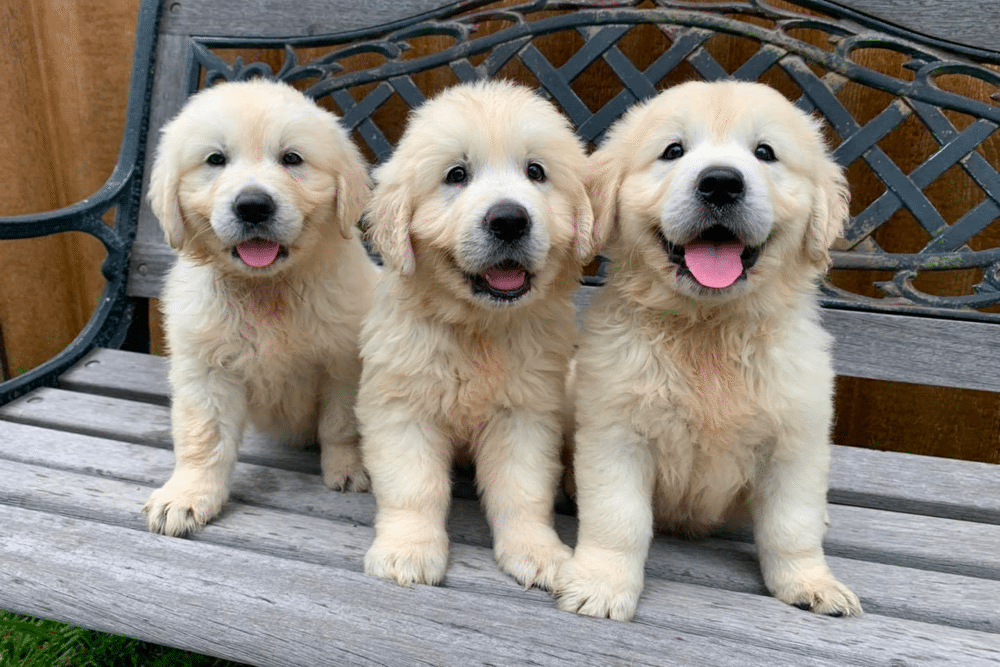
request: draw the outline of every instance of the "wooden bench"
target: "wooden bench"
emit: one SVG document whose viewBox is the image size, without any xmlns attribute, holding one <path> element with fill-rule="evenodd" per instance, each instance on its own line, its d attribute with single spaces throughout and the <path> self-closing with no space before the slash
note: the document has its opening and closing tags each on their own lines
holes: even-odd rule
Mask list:
<svg viewBox="0 0 1000 667">
<path fill-rule="evenodd" d="M 591 142 L 631 103 L 684 76 L 725 77 L 711 41 L 719 34 L 756 44 L 734 75 L 753 79 L 778 71 L 802 107 L 825 114 L 839 136 L 835 155 L 844 165 L 864 161 L 887 185 L 883 194 L 856 212 L 834 264 L 840 269 L 861 269 L 879 284 L 854 294 L 835 280 L 825 285 L 825 323 L 837 336 L 836 367 L 844 375 L 1000 392 L 999 250 L 968 241 L 1000 215 L 1000 176 L 976 148 L 1000 127 L 1000 108 L 932 85 L 935 74 L 971 77 L 997 90 L 1000 74 L 975 63 L 1000 64 L 1000 54 L 975 45 L 975 36 L 992 36 L 992 0 L 973 0 L 920 25 L 927 32 L 966 30 L 965 47 L 918 35 L 821 0 L 773 8 L 763 2 L 708 4 L 537 3 L 519 8 L 472 1 L 433 10 L 436 0 L 334 1 L 144 0 L 140 13 L 130 106 L 119 166 L 104 188 L 86 201 L 50 214 L 0 219 L 0 236 L 20 238 L 79 228 L 99 237 L 109 250 L 106 294 L 89 326 L 65 353 L 0 388 L 0 607 L 260 665 L 381 664 L 535 664 L 554 665 L 999 664 L 1000 652 L 1000 466 L 835 446 L 830 493 L 832 525 L 824 545 L 833 571 L 859 595 L 867 613 L 859 619 L 818 618 L 767 596 L 747 531 L 734 530 L 694 543 L 658 535 L 649 554 L 646 589 L 633 624 L 558 613 L 546 592 L 522 590 L 493 565 L 488 527 L 470 486 L 459 475 L 450 521 L 451 563 L 444 586 L 405 589 L 362 574 L 362 557 L 373 537 L 374 500 L 369 494 L 336 494 L 321 485 L 317 452 L 280 449 L 251 434 L 240 451 L 231 500 L 223 514 L 190 540 L 149 534 L 139 512 L 150 492 L 168 478 L 172 465 L 165 358 L 119 351 L 135 299 L 155 297 L 172 257 L 141 197 L 145 159 L 160 127 L 205 80 L 278 72 L 334 106 L 373 160 L 385 159 L 407 108 L 453 80 L 486 75 L 518 76 L 557 101 Z M 877 143 L 907 118 L 919 118 L 941 147 L 905 174 Z M 921 190 L 949 168 L 963 169 L 985 196 L 948 222 Z M 919 252 L 886 252 L 873 231 L 903 206 L 933 239 Z M 984 276 L 955 298 L 933 296 L 921 280 L 928 270 L 980 267 Z M 895 98 L 870 118 L 857 121 L 837 99 L 836 90 L 856 84 Z M 894 75 L 867 69 L 849 55 L 865 47 L 893 51 L 907 65 Z M 616 90 L 589 91 L 585 83 L 592 62 L 623 80 Z M 575 519 L 560 513 L 557 526 L 567 544 L 575 541 Z M 870 11 L 892 11 L 892 1 L 850 3 Z M 114 207 L 114 230 L 99 218 Z M 235 48 L 251 54 L 243 61 L 227 55 Z M 972 119 L 953 125 L 952 112 Z"/>
</svg>

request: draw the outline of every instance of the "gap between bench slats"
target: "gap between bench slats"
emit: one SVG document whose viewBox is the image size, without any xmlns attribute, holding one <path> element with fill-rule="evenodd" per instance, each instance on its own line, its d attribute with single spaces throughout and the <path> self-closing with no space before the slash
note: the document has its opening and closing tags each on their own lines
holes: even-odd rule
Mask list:
<svg viewBox="0 0 1000 667">
<path fill-rule="evenodd" d="M 718 642 L 722 651 L 737 643 L 755 651 L 762 648 L 851 662 L 880 655 L 884 661 L 916 649 L 925 659 L 940 659 L 949 654 L 977 661 L 988 659 L 995 636 L 961 629 L 913 622 L 870 614 L 861 619 L 828 619 L 803 613 L 770 598 L 668 581 L 650 580 L 636 624 L 604 623 L 588 643 L 621 658 L 647 664 L 639 656 L 617 653 L 629 641 L 622 641 L 634 628 L 659 628 L 667 637 L 679 632 Z M 201 557 L 194 561 L 186 553 L 180 573 L 162 573 L 174 547 L 196 543 L 85 521 L 84 537 L 67 536 L 65 527 L 49 536 L 41 535 L 26 561 L 67 558 L 78 568 L 81 560 L 72 553 L 82 551 L 97 562 L 105 561 L 96 582 L 93 571 L 86 572 L 86 589 L 143 590 L 143 598 L 149 595 L 143 573 L 170 579 L 176 596 L 192 597 L 185 589 L 185 581 L 217 583 L 228 592 L 240 592 L 281 608 L 276 617 L 300 606 L 301 600 L 288 601 L 289 594 L 338 607 L 349 600 L 384 602 L 386 588 L 394 594 L 403 589 L 336 567 L 324 567 L 307 580 L 296 579 L 294 588 L 270 588 L 276 578 L 315 564 L 242 549 L 221 554 L 225 569 L 203 568 L 203 560 L 224 547 L 199 540 L 194 553 Z M 595 621 L 556 612 L 543 592 L 525 592 L 494 569 L 487 549 L 455 545 L 447 586 L 451 609 L 444 617 L 435 608 L 421 609 L 421 615 L 438 621 L 464 613 L 463 627 L 495 631 L 497 612 L 502 618 L 541 616 L 542 630 L 554 637 L 566 636 L 565 628 L 592 627 Z M 352 538 L 332 522 L 314 522 L 294 532 L 278 514 L 271 522 L 284 535 L 314 534 L 314 545 L 335 550 Z M 125 543 L 137 547 L 137 563 L 116 577 L 99 552 L 114 550 L 112 570 L 121 565 Z M 346 578 L 370 591 L 340 591 L 324 595 L 322 582 Z M 55 588 L 72 596 L 76 578 L 66 579 L 68 567 L 58 562 L 59 579 Z M 21 580 L 4 587 L 4 605 L 25 587 L 24 576 L 15 574 Z M 246 509 L 248 523 L 255 524 L 266 511 Z M 268 583 L 240 581 L 246 572 L 254 572 Z M 279 559 L 268 568 L 254 566 L 253 561 Z M 551 647 L 563 659 L 569 646 Z M 533 645 L 538 639 L 520 633 L 503 637 L 521 636 Z M 110 530 L 122 532 L 112 540 L 101 534 Z M 53 573 L 49 572 L 42 581 L 51 590 Z M 387 610 L 363 608 L 367 617 Z M 443 590 L 416 586 L 414 593 L 432 589 L 438 596 Z M 197 614 L 206 613 L 204 601 L 199 599 Z M 223 531 L 223 526 L 210 526 L 204 533 Z M 0 518 L 15 508 L 0 506 Z M 427 603 L 410 599 L 408 608 Z M 24 540 L 18 529 L 15 548 Z M 387 620 L 405 626 L 405 618 Z M 32 522 L 36 526 L 53 518 L 46 514 L 46 519 Z M 137 636 L 132 627 L 125 633 Z"/>
<path fill-rule="evenodd" d="M 830 498 L 833 502 L 943 517 L 1000 524 L 1000 466 L 981 463 L 834 446 Z M 109 397 L 103 392 L 93 394 L 51 389 L 44 389 L 0 408 L 0 418 L 63 430 L 167 448 L 171 447 L 169 411 L 166 407 Z M 110 372 L 101 371 L 100 377 L 107 378 L 140 373 L 153 385 L 166 374 L 166 364 L 163 359 L 140 354 L 101 350 L 94 353 L 68 374 L 74 376 L 70 385 L 81 389 L 95 386 L 97 381 L 81 384 L 81 376 L 95 373 L 94 367 L 111 368 Z M 263 437 L 250 432 L 240 451 L 242 460 L 311 473 L 319 471 L 315 452 L 272 446 Z M 85 365 L 96 360 L 99 364 Z"/>
<path fill-rule="evenodd" d="M 152 489 L 169 474 L 171 463 L 167 452 L 153 448 L 73 436 L 22 425 L 0 424 L 0 442 L 17 443 L 0 449 L 0 499 L 9 504 L 145 530 L 139 511 Z M 339 494 L 326 490 L 316 476 L 238 464 L 231 501 L 223 515 L 195 537 L 201 540 L 359 570 L 363 553 L 371 543 L 375 506 L 369 494 Z M 891 565 L 831 557 L 831 568 L 860 594 L 868 612 L 1000 633 L 1000 609 L 990 602 L 1000 596 L 1000 582 L 925 570 L 911 570 Z M 650 577 L 749 593 L 765 594 L 752 546 L 719 539 L 688 541 L 659 535 L 653 544 L 647 566 Z M 456 500 L 450 516 L 449 533 L 455 545 L 453 560 L 465 546 L 482 549 L 486 561 L 480 567 L 495 571 L 489 555 L 490 533 L 477 502 Z M 575 520 L 559 515 L 556 525 L 567 544 L 575 542 Z M 896 540 L 892 530 L 878 534 L 878 540 Z M 933 527 L 932 533 L 947 541 L 950 535 Z M 871 523 L 870 515 L 860 522 Z"/>
</svg>

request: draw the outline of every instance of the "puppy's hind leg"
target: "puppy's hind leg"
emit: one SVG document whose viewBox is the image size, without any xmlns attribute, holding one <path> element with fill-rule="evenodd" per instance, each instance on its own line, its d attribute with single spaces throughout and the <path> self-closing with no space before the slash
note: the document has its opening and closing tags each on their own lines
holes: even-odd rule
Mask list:
<svg viewBox="0 0 1000 667">
<path fill-rule="evenodd" d="M 755 537 L 765 584 L 775 597 L 789 604 L 821 614 L 832 616 L 860 615 L 862 610 L 858 597 L 835 577 L 828 568 L 822 548 L 822 542 L 827 526 L 826 500 L 830 450 L 824 431 L 809 437 L 795 438 L 787 434 L 780 438 L 775 452 L 759 470 L 751 500 Z"/>
<path fill-rule="evenodd" d="M 357 424 L 354 408 L 356 393 L 356 379 L 346 380 L 327 378 L 322 389 L 318 431 L 318 437 L 321 450 L 321 464 L 324 483 L 330 488 L 339 491 L 367 491 L 370 485 L 368 476 L 362 465 Z"/>
<path fill-rule="evenodd" d="M 552 589 L 558 569 L 572 551 L 561 542 L 553 527 L 554 499 L 561 469 L 560 458 L 562 431 L 558 416 L 519 410 L 501 411 L 489 421 L 474 446 L 478 482 L 493 535 L 495 557 L 501 569 L 526 587 L 536 586 L 548 590 Z"/>
<path fill-rule="evenodd" d="M 185 377 L 183 384 L 175 382 L 171 414 L 175 456 L 175 469 L 169 480 L 151 495 L 143 509 L 150 531 L 173 536 L 185 536 L 202 527 L 220 512 L 229 492 L 230 483 L 247 417 L 246 397 L 243 385 L 220 370 L 183 368 L 181 360 L 175 359 L 171 377 Z"/>
</svg>

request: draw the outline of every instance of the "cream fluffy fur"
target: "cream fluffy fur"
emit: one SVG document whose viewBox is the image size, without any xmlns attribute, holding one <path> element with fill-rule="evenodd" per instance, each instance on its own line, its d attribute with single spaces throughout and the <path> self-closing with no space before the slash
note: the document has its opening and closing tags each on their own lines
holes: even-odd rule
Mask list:
<svg viewBox="0 0 1000 667">
<path fill-rule="evenodd" d="M 588 158 L 566 121 L 551 105 L 528 89 L 499 81 L 452 87 L 416 111 L 391 160 L 378 169 L 371 213 L 373 238 L 388 266 L 376 291 L 375 303 L 362 331 L 363 370 L 357 409 L 364 457 L 378 505 L 375 541 L 365 557 L 365 572 L 404 584 L 440 582 L 445 574 L 449 550 L 445 526 L 451 492 L 451 462 L 458 452 L 472 455 L 499 566 L 525 586 L 550 587 L 559 564 L 570 555 L 552 528 L 554 496 L 559 478 L 564 380 L 575 337 L 574 308 L 571 299 L 584 263 L 594 254 L 591 205 L 584 186 Z M 514 248 L 492 238 L 484 221 L 492 207 L 505 202 L 521 206 L 531 218 L 530 230 L 517 246 L 531 278 L 531 291 L 515 300 L 499 300 L 473 290 L 474 277 Z M 448 173 L 457 166 L 465 170 L 468 178 L 462 184 L 447 183 Z M 544 182 L 528 178 L 532 163 L 544 168 Z"/>
<path fill-rule="evenodd" d="M 824 149 L 818 125 L 769 87 L 733 82 L 680 85 L 631 110 L 612 130 L 593 160 L 605 176 L 602 216 L 614 219 L 613 274 L 588 311 L 577 361 L 577 423 L 575 465 L 580 524 L 577 550 L 557 575 L 556 592 L 560 609 L 622 620 L 633 618 L 642 589 L 644 564 L 654 527 L 698 534 L 750 511 L 765 584 L 778 599 L 828 615 L 860 614 L 859 599 L 829 572 L 820 543 L 825 532 L 833 378 L 829 336 L 820 326 L 814 286 L 828 264 L 828 249 L 848 216 L 846 180 Z M 739 170 L 746 184 L 744 219 L 764 243 L 759 260 L 736 285 L 721 290 L 701 287 L 671 262 L 659 236 L 680 244 L 697 208 L 696 181 L 706 168 L 721 166 Z M 753 154 L 762 142 L 773 148 L 777 161 L 762 161 Z M 663 151 L 674 142 L 683 146 L 683 158 L 666 160 Z"/>
<path fill-rule="evenodd" d="M 162 302 L 171 361 L 172 421 L 176 465 L 172 477 L 151 496 L 144 509 L 151 531 L 184 536 L 217 516 L 227 497 L 239 445 L 247 422 L 283 441 L 301 443 L 319 441 L 324 482 L 332 488 L 366 490 L 369 481 L 361 466 L 353 407 L 360 370 L 357 342 L 361 319 L 370 307 L 377 272 L 353 228 L 371 194 L 363 159 L 335 117 L 289 86 L 263 81 L 221 84 L 197 94 L 164 129 L 151 176 L 150 201 L 168 239 L 181 255 L 166 280 Z M 283 253 L 267 268 L 251 268 L 232 253 L 236 242 L 260 235 L 280 241 Z M 276 205 L 272 218 L 251 229 L 234 214 L 234 198 L 250 190 L 267 193 Z M 212 166 L 205 159 L 212 154 L 223 155 L 226 164 Z M 301 163 L 283 164 L 290 152 L 302 157 Z"/>
</svg>

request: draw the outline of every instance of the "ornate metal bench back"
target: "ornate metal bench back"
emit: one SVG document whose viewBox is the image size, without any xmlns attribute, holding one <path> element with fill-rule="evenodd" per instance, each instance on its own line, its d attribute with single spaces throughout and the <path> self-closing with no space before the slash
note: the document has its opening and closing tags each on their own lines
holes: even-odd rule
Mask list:
<svg viewBox="0 0 1000 667">
<path fill-rule="evenodd" d="M 1000 54 L 966 48 L 963 54 L 945 51 L 927 39 L 864 18 L 825 2 L 798 2 L 801 8 L 783 9 L 762 0 L 697 5 L 667 1 L 618 3 L 537 1 L 510 6 L 476 0 L 458 3 L 413 19 L 367 31 L 286 39 L 193 39 L 187 72 L 190 92 L 206 82 L 265 75 L 296 83 L 317 99 L 328 97 L 347 125 L 376 160 L 386 159 L 393 146 L 377 115 L 380 108 L 395 99 L 414 109 L 433 91 L 422 90 L 414 78 L 437 70 L 459 82 L 505 74 L 528 79 L 565 111 L 586 141 L 599 143 L 605 130 L 633 103 L 654 95 L 678 76 L 696 75 L 706 79 L 765 79 L 779 70 L 790 80 L 792 97 L 800 108 L 822 114 L 836 135 L 834 157 L 844 166 L 862 160 L 886 186 L 884 192 L 855 213 L 834 256 L 834 268 L 890 272 L 864 289 L 847 290 L 829 279 L 823 286 L 826 305 L 887 311 L 912 311 L 987 320 L 1000 317 L 981 310 L 1000 303 L 1000 248 L 972 249 L 968 242 L 1000 216 L 1000 176 L 976 148 L 1000 126 L 1000 107 L 940 88 L 938 77 L 957 73 L 1000 87 L 1000 75 L 966 57 L 996 63 Z M 956 164 L 983 190 L 984 198 L 955 220 L 947 221 L 922 191 Z M 911 116 L 924 124 L 939 148 L 907 174 L 878 143 Z M 876 241 L 876 232 L 900 211 L 909 212 L 930 238 L 918 252 L 887 252 Z M 939 297 L 913 285 L 920 272 L 978 268 L 983 274 L 967 293 Z M 866 123 L 858 120 L 836 94 L 850 82 L 888 93 L 894 99 Z M 656 25 L 666 46 L 646 64 L 639 66 L 623 52 L 622 43 L 637 26 Z M 595 64 L 620 79 L 621 91 L 595 105 L 582 99 L 577 79 Z M 725 70 L 706 44 L 719 33 L 753 41 L 756 50 L 732 71 Z M 226 62 L 221 50 L 247 47 L 284 49 L 284 62 L 275 72 L 264 63 Z M 898 53 L 909 76 L 888 74 L 860 64 L 854 54 L 870 48 Z M 555 65 L 540 40 L 550 35 L 583 44 L 564 61 Z M 944 110 L 962 113 L 974 121 L 958 129 Z M 431 37 L 448 44 L 429 53 L 419 45 Z M 359 69 L 354 64 L 363 53 L 381 62 Z M 305 62 L 298 54 L 320 48 L 323 54 Z"/>
</svg>

